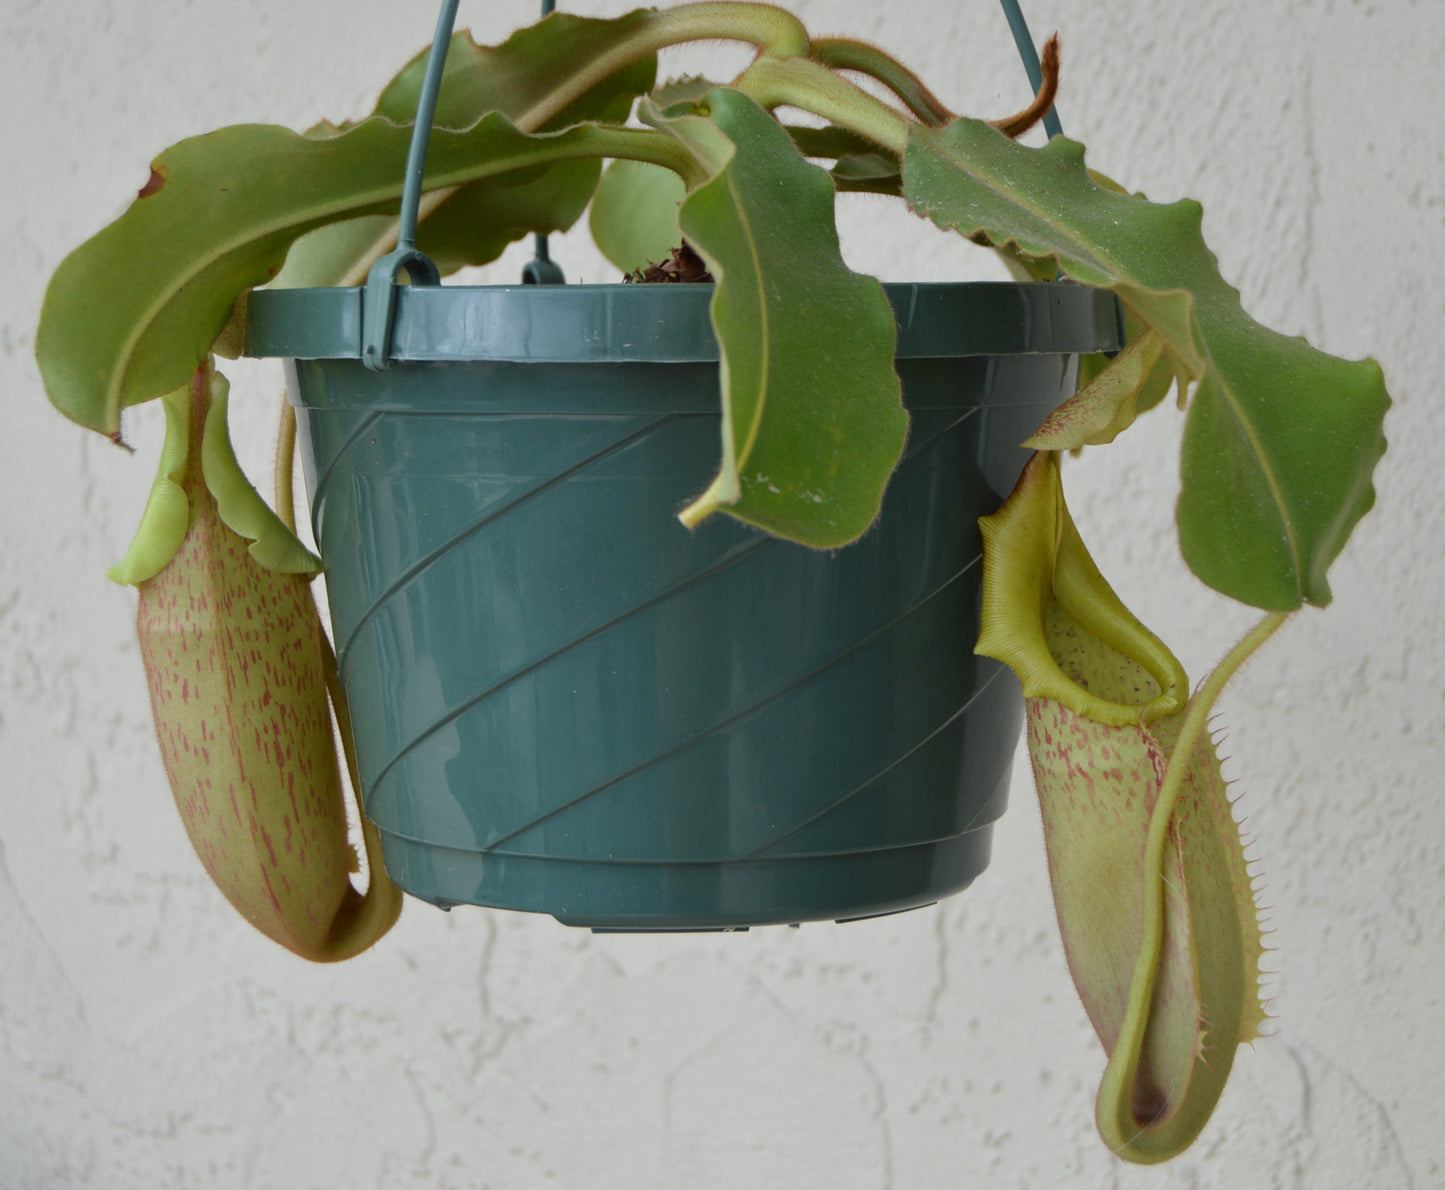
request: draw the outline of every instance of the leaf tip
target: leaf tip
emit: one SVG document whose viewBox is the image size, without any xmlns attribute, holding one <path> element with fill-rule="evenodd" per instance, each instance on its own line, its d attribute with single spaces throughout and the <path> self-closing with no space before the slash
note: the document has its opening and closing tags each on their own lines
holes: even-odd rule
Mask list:
<svg viewBox="0 0 1445 1190">
<path fill-rule="evenodd" d="M 731 500 L 728 496 L 728 485 L 721 474 L 708 490 L 684 508 L 678 514 L 678 520 L 688 529 L 694 529 L 710 516 L 728 504 L 736 503 L 740 493 L 734 478 Z"/>
</svg>

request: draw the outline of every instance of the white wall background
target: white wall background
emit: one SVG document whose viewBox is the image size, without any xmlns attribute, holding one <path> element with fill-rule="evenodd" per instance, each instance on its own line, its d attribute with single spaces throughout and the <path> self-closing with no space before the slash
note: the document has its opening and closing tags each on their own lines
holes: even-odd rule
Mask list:
<svg viewBox="0 0 1445 1190">
<path fill-rule="evenodd" d="M 1295 620 L 1227 695 L 1233 762 L 1273 912 L 1275 1038 L 1242 1053 L 1216 1118 L 1190 1153 L 1160 1170 L 1129 1169 L 1102 1151 L 1090 1119 L 1102 1057 L 1069 983 L 1052 922 L 1037 812 L 1021 778 L 986 877 L 952 903 L 879 922 L 722 936 L 596 937 L 518 915 L 413 905 L 375 951 L 337 968 L 313 968 L 275 948 L 233 915 L 205 880 L 176 819 L 153 743 L 131 622 L 134 596 L 101 577 L 128 541 L 149 484 L 158 437 L 150 411 L 134 419 L 135 460 L 65 422 L 45 404 L 31 351 L 43 283 L 66 252 L 121 211 L 167 143 L 226 122 L 273 121 L 295 126 L 366 111 L 379 84 L 431 34 L 434 0 L 5 0 L 1 1 L 0 361 L 6 418 L 0 448 L 0 1188 L 649 1187 L 927 1188 L 944 1187 L 1397 1188 L 1445 1185 L 1445 1089 L 1441 706 L 1445 699 L 1441 465 L 1445 231 L 1444 5 L 1420 2 L 1029 0 L 1035 33 L 1060 29 L 1066 58 L 1061 115 L 1100 168 L 1157 198 L 1200 197 L 1210 241 L 1254 314 L 1344 356 L 1377 355 L 1395 398 L 1377 508 L 1334 570 L 1335 606 Z M 1089 457 L 1073 468 L 1076 511 L 1106 573 L 1200 675 L 1252 618 L 1203 592 L 1179 564 L 1170 526 L 1178 416 L 1161 410 L 1112 448 L 1107 481 Z M 914 62 L 955 108 L 993 117 L 1020 107 L 1028 92 L 993 0 L 795 0 L 813 30 L 868 36 Z M 854 262 L 900 280 L 986 273 L 988 263 L 864 199 L 844 212 Z M 268 365 L 241 370 L 258 416 L 243 445 L 261 465 L 279 381 Z M 532 18 L 531 0 L 462 6 L 484 41 Z M 557 248 L 574 278 L 612 279 L 580 249 Z M 622 11 L 615 0 L 588 0 L 587 13 Z"/>
</svg>

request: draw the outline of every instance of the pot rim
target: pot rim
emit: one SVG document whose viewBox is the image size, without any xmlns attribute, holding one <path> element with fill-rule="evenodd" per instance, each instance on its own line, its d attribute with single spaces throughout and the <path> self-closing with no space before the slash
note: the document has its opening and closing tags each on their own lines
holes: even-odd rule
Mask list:
<svg viewBox="0 0 1445 1190">
<path fill-rule="evenodd" d="M 656 363 L 717 363 L 719 354 L 709 315 L 713 284 L 581 284 L 560 286 L 399 286 L 391 351 L 393 361 L 475 361 L 561 363 L 651 362 Z M 883 283 L 899 328 L 897 359 L 1031 354 L 1065 354 L 1116 351 L 1123 345 L 1117 304 L 1111 292 L 1066 282 Z M 259 289 L 250 296 L 245 355 L 302 359 L 361 359 L 363 288 Z"/>
</svg>

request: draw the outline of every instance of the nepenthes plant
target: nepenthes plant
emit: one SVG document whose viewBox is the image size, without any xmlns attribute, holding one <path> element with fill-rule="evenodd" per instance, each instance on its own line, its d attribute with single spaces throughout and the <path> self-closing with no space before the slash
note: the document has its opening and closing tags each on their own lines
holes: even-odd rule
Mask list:
<svg viewBox="0 0 1445 1190">
<path fill-rule="evenodd" d="M 1057 911 L 1069 968 L 1108 1057 L 1095 1112 L 1103 1139 L 1125 1159 L 1156 1163 L 1185 1149 L 1209 1119 L 1237 1047 L 1258 1033 L 1260 935 L 1246 865 L 1209 726 L 1221 687 L 1292 612 L 1331 601 L 1326 572 L 1371 504 L 1388 400 L 1377 364 L 1335 358 L 1253 321 L 1202 238 L 1198 203 L 1156 204 L 1090 171 L 1081 145 L 1058 134 L 1038 148 L 1015 139 L 1050 109 L 1059 69 L 1052 44 L 1036 102 L 1019 116 L 991 122 L 950 113 L 920 79 L 880 48 L 846 38 L 814 38 L 784 9 L 723 0 L 599 19 L 557 13 L 492 47 L 452 38 L 427 163 L 417 244 L 444 273 L 495 259 L 510 241 L 569 228 L 589 209 L 597 243 L 625 273 L 687 244 L 715 285 L 711 319 L 723 358 L 718 475 L 680 515 L 687 526 L 721 514 L 815 549 L 842 549 L 868 531 L 909 432 L 892 363 L 895 319 L 879 283 L 843 263 L 832 211 L 837 192 L 891 194 L 940 230 L 999 251 L 1021 275 L 1097 286 L 1116 295 L 1129 340 L 1116 357 L 1089 359 L 1078 391 L 1026 443 L 1037 452 L 1008 503 L 985 521 L 985 595 L 978 651 L 1010 665 L 1021 681 Z M 363 819 L 371 884 L 357 893 L 331 715 L 348 743 L 345 702 L 307 582 L 321 564 L 291 532 L 289 423 L 283 424 L 278 508 L 270 509 L 238 470 L 226 433 L 228 398 L 214 358 L 237 353 L 253 287 L 359 285 L 396 243 L 402 175 L 427 57 L 420 54 L 389 83 L 368 118 L 306 131 L 243 124 L 184 141 L 161 153 L 133 206 L 64 261 L 50 283 L 36 345 L 50 400 L 79 425 L 119 440 L 126 407 L 160 398 L 169 426 L 157 481 L 134 545 L 112 576 L 140 588 L 139 628 L 160 744 L 179 810 L 209 874 L 247 920 L 310 960 L 343 959 L 381 938 L 400 910 Z M 1196 688 L 1168 648 L 1126 609 L 1091 559 L 1066 507 L 1061 481 L 1069 451 L 1101 449 L 1174 390 L 1183 415 L 1177 540 L 1190 569 L 1217 593 L 1261 610 L 1259 623 Z M 712 38 L 747 42 L 758 54 L 731 83 L 656 79 L 659 49 Z"/>
</svg>

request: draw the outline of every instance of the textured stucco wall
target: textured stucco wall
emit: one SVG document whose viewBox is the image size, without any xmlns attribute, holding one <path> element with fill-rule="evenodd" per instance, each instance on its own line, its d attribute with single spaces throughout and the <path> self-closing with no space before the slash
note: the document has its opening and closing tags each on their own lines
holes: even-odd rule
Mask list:
<svg viewBox="0 0 1445 1190">
<path fill-rule="evenodd" d="M 156 151 L 185 135 L 241 119 L 304 125 L 363 112 L 388 73 L 430 34 L 434 0 L 74 0 L 64 5 L 0 4 L 0 93 L 8 116 L 0 181 L 0 363 L 6 423 L 0 446 L 0 1188 L 607 1187 L 1006 1187 L 1389 1188 L 1445 1185 L 1442 860 L 1442 529 L 1440 466 L 1445 164 L 1440 135 L 1445 8 L 1437 3 L 1030 1 L 1035 32 L 1060 29 L 1066 54 L 1062 117 L 1102 169 L 1162 200 L 1189 193 L 1205 201 L 1208 237 L 1254 314 L 1340 354 L 1378 356 L 1396 399 L 1376 510 L 1334 570 L 1335 606 L 1299 617 L 1243 675 L 1225 700 L 1232 754 L 1273 924 L 1275 1038 L 1243 1053 L 1214 1122 L 1187 1156 L 1157 1171 L 1122 1167 L 1098 1145 L 1090 1115 L 1102 1057 L 1069 985 L 1051 915 L 1037 816 L 1023 766 L 988 875 L 951 903 L 880 922 L 723 936 L 597 937 L 515 915 L 413 906 L 376 951 L 338 968 L 310 968 L 236 920 L 202 875 L 173 812 L 151 736 L 127 593 L 101 577 L 127 541 L 148 488 L 158 436 L 153 410 L 134 418 L 135 460 L 68 425 L 44 403 L 31 350 L 43 283 L 67 250 L 124 208 Z M 1251 619 L 1193 584 L 1178 560 L 1169 525 L 1178 416 L 1161 410 L 1109 451 L 1111 492 L 1091 456 L 1072 466 L 1077 515 L 1105 571 L 1198 675 Z M 992 0 L 922 0 L 883 8 L 855 0 L 809 0 L 794 7 L 816 30 L 870 36 L 914 62 L 956 108 L 993 116 L 1019 107 L 1027 90 Z M 901 280 L 988 273 L 973 249 L 949 246 L 877 201 L 851 202 L 842 219 L 855 263 Z M 478 36 L 491 41 L 532 15 L 532 3 L 464 4 Z M 269 411 L 278 374 L 256 364 L 238 375 Z M 609 279 L 583 248 L 557 249 L 575 278 Z M 263 467 L 266 416 L 242 446 Z"/>
</svg>

